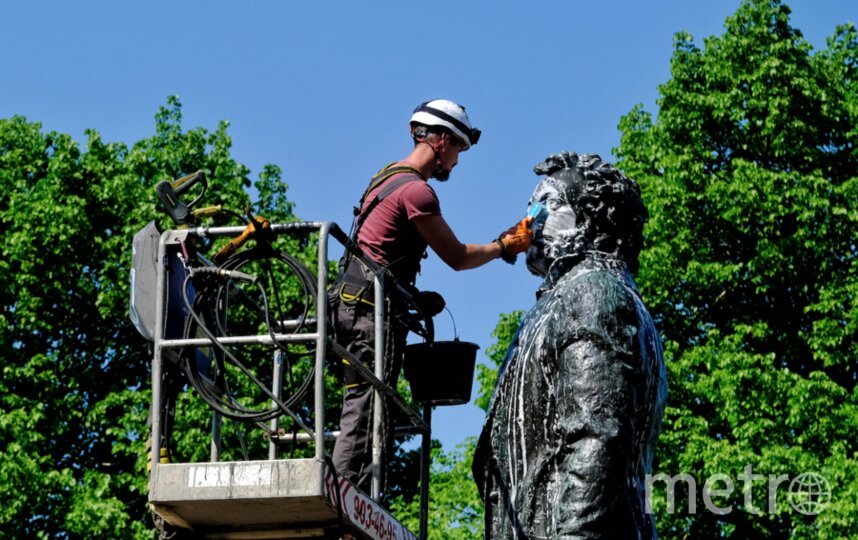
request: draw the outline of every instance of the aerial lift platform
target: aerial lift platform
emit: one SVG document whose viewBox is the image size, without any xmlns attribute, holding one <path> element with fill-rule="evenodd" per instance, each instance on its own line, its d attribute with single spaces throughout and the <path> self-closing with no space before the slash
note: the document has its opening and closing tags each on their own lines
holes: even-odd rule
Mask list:
<svg viewBox="0 0 858 540">
<path fill-rule="evenodd" d="M 348 249 L 357 249 L 338 226 L 331 222 L 303 222 L 270 226 L 274 234 L 305 234 L 318 231 L 318 250 L 316 319 L 310 330 L 302 333 L 270 333 L 262 335 L 226 336 L 215 339 L 237 346 L 245 343 L 270 344 L 275 340 L 315 343 L 314 414 L 312 429 L 292 416 L 302 427 L 301 439 L 315 446 L 315 457 L 302 459 L 276 459 L 275 443 L 271 442 L 268 461 L 218 461 L 217 443 L 213 440 L 211 461 L 202 463 L 160 463 L 157 457 L 150 458 L 149 503 L 154 513 L 172 526 L 191 531 L 197 537 L 217 539 L 336 538 L 390 540 L 417 540 L 418 536 L 408 530 L 377 502 L 381 494 L 381 411 L 375 406 L 372 494 L 365 494 L 337 474 L 323 444 L 334 435 L 324 433 L 324 373 L 327 349 L 346 359 L 374 386 L 376 401 L 383 395 L 404 411 L 413 426 L 413 431 L 422 435 L 420 539 L 425 539 L 427 534 L 428 491 L 431 406 L 424 403 L 422 415 L 411 409 L 393 389 L 382 383 L 384 347 L 383 324 L 376 324 L 375 372 L 329 338 L 327 330 L 327 280 L 328 238 L 333 237 Z M 158 245 L 158 260 L 154 348 L 152 369 L 153 411 L 163 411 L 161 386 L 164 355 L 169 349 L 212 346 L 212 337 L 165 339 L 165 321 L 169 300 L 167 290 L 167 251 L 190 238 L 237 236 L 243 227 L 198 227 L 163 232 Z M 375 275 L 375 318 L 384 322 L 384 281 Z M 152 414 L 152 441 L 158 441 L 163 430 L 161 414 Z"/>
<path fill-rule="evenodd" d="M 185 464 L 161 464 L 153 469 L 150 503 L 152 510 L 173 525 L 193 530 L 206 538 L 238 539 L 313 538 L 339 538 L 349 534 L 355 538 L 369 538 L 379 540 L 408 540 L 417 538 L 371 498 L 337 475 L 326 462 L 311 458 L 278 460 Z"/>
</svg>

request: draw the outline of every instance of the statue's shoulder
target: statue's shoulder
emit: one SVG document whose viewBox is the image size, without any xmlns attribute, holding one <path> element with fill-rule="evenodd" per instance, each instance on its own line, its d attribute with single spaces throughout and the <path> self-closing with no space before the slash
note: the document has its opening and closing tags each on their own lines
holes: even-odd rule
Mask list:
<svg viewBox="0 0 858 540">
<path fill-rule="evenodd" d="M 634 307 L 635 289 L 630 279 L 609 269 L 595 268 L 572 272 L 557 284 L 557 294 L 563 298 L 563 303 L 572 308 L 598 312 L 607 311 L 613 311 L 624 306 Z"/>
<path fill-rule="evenodd" d="M 565 344 L 583 337 L 602 339 L 615 343 L 619 340 L 623 342 L 638 324 L 634 285 L 626 281 L 622 275 L 608 269 L 595 268 L 573 274 L 558 282 L 555 292 L 558 301 L 556 322 L 564 327 L 559 333 L 565 334 L 562 339 Z"/>
</svg>

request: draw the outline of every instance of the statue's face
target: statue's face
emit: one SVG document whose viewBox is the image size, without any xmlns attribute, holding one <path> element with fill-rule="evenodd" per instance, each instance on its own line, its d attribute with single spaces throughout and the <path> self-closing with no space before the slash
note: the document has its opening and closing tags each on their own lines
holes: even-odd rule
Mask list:
<svg viewBox="0 0 858 540">
<path fill-rule="evenodd" d="M 526 261 L 528 269 L 534 274 L 544 276 L 547 272 L 552 262 L 565 255 L 571 254 L 575 247 L 575 240 L 582 233 L 577 222 L 575 213 L 566 195 L 565 184 L 556 177 L 569 171 L 565 168 L 554 176 L 546 178 L 538 184 L 530 199 L 529 204 L 540 202 L 548 212 L 543 225 L 535 228 L 531 245 L 526 254 Z"/>
</svg>

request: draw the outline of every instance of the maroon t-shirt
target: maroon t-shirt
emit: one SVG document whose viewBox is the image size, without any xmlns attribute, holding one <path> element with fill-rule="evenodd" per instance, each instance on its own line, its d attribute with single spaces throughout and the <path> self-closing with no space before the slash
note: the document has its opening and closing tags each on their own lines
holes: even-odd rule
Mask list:
<svg viewBox="0 0 858 540">
<path fill-rule="evenodd" d="M 404 184 L 385 197 L 370 213 L 363 223 L 358 234 L 358 244 L 362 251 L 373 260 L 389 268 L 400 281 L 413 284 L 420 265 L 420 260 L 427 247 L 427 243 L 419 233 L 412 220 L 420 216 L 441 215 L 440 204 L 432 187 L 425 180 L 415 180 Z M 362 213 L 371 204 L 379 190 L 392 181 L 406 173 L 401 173 L 391 177 L 367 196 L 362 207 Z"/>
</svg>

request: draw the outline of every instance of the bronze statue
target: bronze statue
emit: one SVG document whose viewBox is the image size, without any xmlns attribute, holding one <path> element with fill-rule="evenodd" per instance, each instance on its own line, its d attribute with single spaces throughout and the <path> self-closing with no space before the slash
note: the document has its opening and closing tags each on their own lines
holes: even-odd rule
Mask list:
<svg viewBox="0 0 858 540">
<path fill-rule="evenodd" d="M 540 175 L 547 175 L 538 185 L 529 202 L 544 204 L 548 212 L 543 225 L 537 225 L 526 259 L 530 271 L 545 278 L 537 293 L 537 301 L 524 318 L 502 365 L 474 458 L 473 472 L 485 504 L 485 539 L 656 539 L 653 517 L 645 511 L 645 475 L 649 472 L 660 429 L 666 394 L 666 375 L 660 337 L 631 277 L 642 245 L 642 229 L 647 216 L 637 184 L 598 156 L 565 152 L 550 156 L 533 170 Z"/>
</svg>

